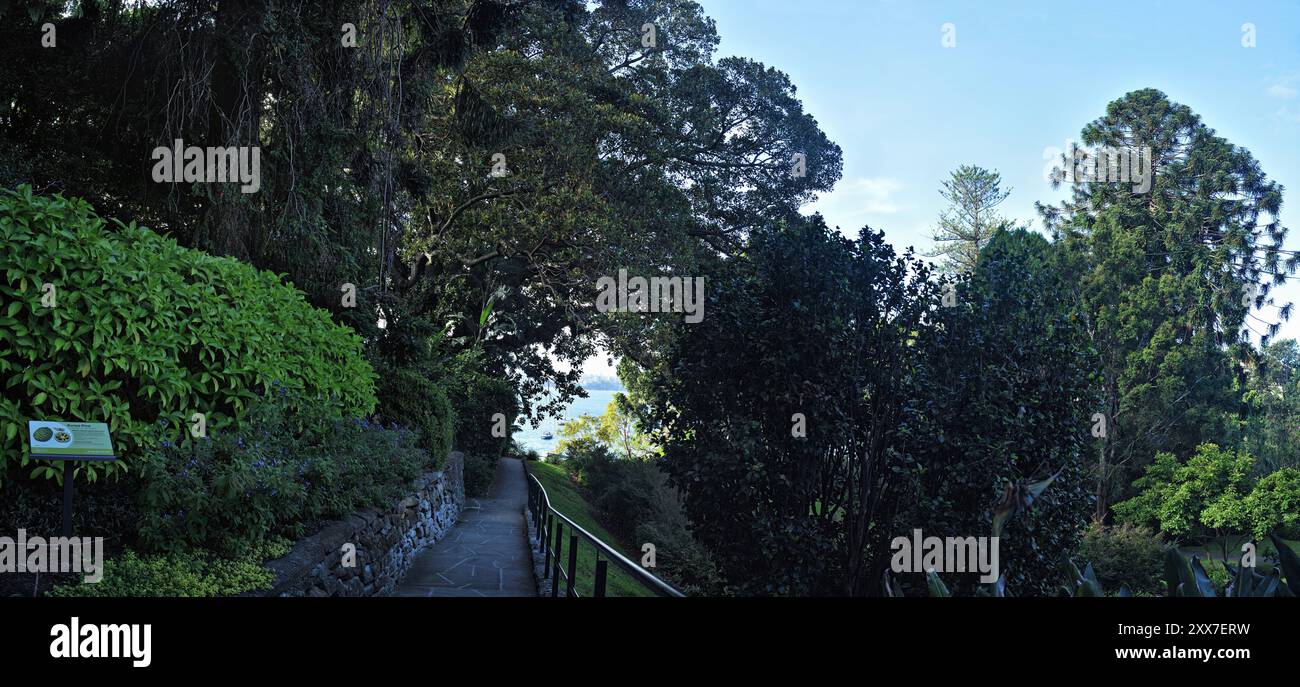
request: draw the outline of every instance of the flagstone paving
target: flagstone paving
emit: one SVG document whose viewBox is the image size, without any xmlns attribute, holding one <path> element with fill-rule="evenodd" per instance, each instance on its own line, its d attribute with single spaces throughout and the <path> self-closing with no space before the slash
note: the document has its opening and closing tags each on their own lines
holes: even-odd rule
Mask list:
<svg viewBox="0 0 1300 687">
<path fill-rule="evenodd" d="M 503 457 L 498 462 L 495 478 L 487 496 L 483 498 L 467 498 L 459 521 L 445 537 L 418 554 L 409 571 L 394 592 L 395 596 L 420 597 L 485 597 L 536 596 L 536 587 L 523 512 L 527 501 L 526 479 L 521 460 Z"/>
</svg>

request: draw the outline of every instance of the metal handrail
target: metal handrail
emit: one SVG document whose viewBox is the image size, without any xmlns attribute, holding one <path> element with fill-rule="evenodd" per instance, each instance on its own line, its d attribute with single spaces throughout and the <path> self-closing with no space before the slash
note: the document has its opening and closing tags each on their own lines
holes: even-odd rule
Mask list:
<svg viewBox="0 0 1300 687">
<path fill-rule="evenodd" d="M 544 486 L 528 468 L 528 460 L 523 459 L 524 472 L 530 479 L 528 504 L 534 527 L 541 540 L 546 578 L 552 581 L 551 596 L 558 596 L 560 577 L 564 578 L 567 597 L 578 597 L 575 587 L 578 536 L 591 543 L 597 552 L 594 588 L 594 597 L 605 597 L 607 563 L 611 561 L 643 586 L 659 596 L 670 597 L 685 597 L 682 593 L 633 562 L 552 506 Z M 561 566 L 560 557 L 563 552 L 563 531 L 566 524 L 575 534 L 570 534 L 567 571 Z M 602 553 L 607 560 L 601 560 Z"/>
</svg>

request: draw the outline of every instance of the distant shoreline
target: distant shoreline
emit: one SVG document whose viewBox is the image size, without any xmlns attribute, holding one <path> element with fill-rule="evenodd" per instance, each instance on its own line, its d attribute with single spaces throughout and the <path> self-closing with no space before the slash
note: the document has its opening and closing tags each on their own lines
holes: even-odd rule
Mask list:
<svg viewBox="0 0 1300 687">
<path fill-rule="evenodd" d="M 536 428 L 529 425 L 514 433 L 513 437 L 519 445 L 527 449 L 537 450 L 541 455 L 547 455 L 558 445 L 560 438 L 560 426 L 564 421 L 576 419 L 580 415 L 601 416 L 615 393 L 626 391 L 622 387 L 605 389 L 583 385 L 583 389 L 590 394 L 585 397 L 575 397 L 570 404 L 566 406 L 559 417 L 548 417 Z M 542 435 L 549 431 L 554 435 L 550 441 L 543 439 Z"/>
</svg>

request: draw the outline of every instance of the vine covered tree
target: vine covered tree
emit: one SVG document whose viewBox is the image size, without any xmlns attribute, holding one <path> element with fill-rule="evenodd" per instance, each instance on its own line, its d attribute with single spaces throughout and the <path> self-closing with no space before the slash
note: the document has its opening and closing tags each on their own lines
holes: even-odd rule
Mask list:
<svg viewBox="0 0 1300 687">
<path fill-rule="evenodd" d="M 75 7 L 15 0 L 0 27 L 6 66 L 0 85 L 11 97 L 0 114 L 0 180 L 79 196 L 213 253 L 233 256 L 285 275 L 313 301 L 362 333 L 387 375 L 434 378 L 450 358 L 475 353 L 484 373 L 516 386 L 527 414 L 562 408 L 579 390 L 577 370 L 603 336 L 631 340 L 659 324 L 604 315 L 592 308 L 594 280 L 618 271 L 699 274 L 700 262 L 741 245 L 747 232 L 773 218 L 787 215 L 839 179 L 841 153 L 803 109 L 786 75 L 741 56 L 716 59 L 717 29 L 690 0 L 605 2 L 478 0 L 234 0 L 132 4 L 88 0 Z M 260 146 L 262 184 L 256 195 L 218 184 L 159 184 L 150 179 L 150 150 L 178 139 L 199 146 Z M 53 52 L 27 39 L 49 20 L 66 40 Z M 345 284 L 356 288 L 355 307 L 340 304 Z M 803 155 L 805 174 L 791 173 L 794 156 Z"/>
</svg>

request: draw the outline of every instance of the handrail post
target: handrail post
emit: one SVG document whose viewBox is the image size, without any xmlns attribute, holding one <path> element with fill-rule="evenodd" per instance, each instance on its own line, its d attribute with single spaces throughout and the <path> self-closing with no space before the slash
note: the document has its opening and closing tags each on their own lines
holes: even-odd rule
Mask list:
<svg viewBox="0 0 1300 687">
<path fill-rule="evenodd" d="M 545 559 L 543 570 L 544 575 L 549 574 L 550 570 L 551 553 L 550 538 L 552 523 L 550 512 L 547 512 L 544 527 L 539 533 L 542 540 L 542 546 Z"/>
<path fill-rule="evenodd" d="M 541 513 L 540 506 L 540 499 L 537 493 L 536 485 L 530 483 L 530 487 L 532 488 L 533 500 L 533 507 L 531 514 L 535 530 L 536 528 L 540 533 L 540 517 Z"/>
<path fill-rule="evenodd" d="M 563 524 L 557 521 L 555 524 L 556 530 L 556 545 L 555 552 L 551 594 L 553 598 L 558 597 L 560 567 L 561 565 L 560 558 L 562 551 L 562 544 Z"/>
<path fill-rule="evenodd" d="M 571 598 L 575 596 L 574 591 L 576 574 L 577 550 L 579 538 L 577 534 L 570 535 L 570 543 L 568 563 L 567 592 L 566 596 Z"/>
<path fill-rule="evenodd" d="M 544 557 L 542 576 L 552 582 L 551 597 L 557 597 L 560 575 L 565 573 L 563 557 L 563 536 L 566 525 L 571 531 L 570 557 L 566 579 L 566 596 L 576 596 L 576 565 L 578 537 L 585 538 L 591 543 L 596 555 L 596 578 L 592 588 L 594 592 L 598 590 L 597 596 L 606 596 L 608 591 L 608 564 L 612 562 L 644 588 L 658 596 L 679 597 L 685 596 L 680 591 L 656 577 L 550 505 L 546 490 L 537 477 L 529 473 L 530 487 L 536 490 L 530 493 L 537 509 L 535 515 L 538 523 L 543 525 L 540 529 Z"/>
<path fill-rule="evenodd" d="M 601 559 L 596 561 L 594 588 L 593 596 L 596 598 L 604 598 L 606 595 L 606 580 L 608 561 Z"/>
</svg>

